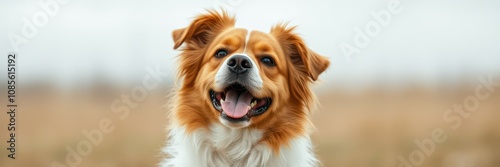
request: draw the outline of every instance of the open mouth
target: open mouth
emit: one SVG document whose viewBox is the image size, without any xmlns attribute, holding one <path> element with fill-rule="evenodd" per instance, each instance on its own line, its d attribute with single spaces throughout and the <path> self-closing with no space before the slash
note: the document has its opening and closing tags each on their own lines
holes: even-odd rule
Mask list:
<svg viewBox="0 0 500 167">
<path fill-rule="evenodd" d="M 252 116 L 256 116 L 264 113 L 268 109 L 272 102 L 271 98 L 257 98 L 252 95 L 243 85 L 236 83 L 225 88 L 223 92 L 217 92 L 210 90 L 209 94 L 213 105 L 215 109 L 221 112 L 222 117 L 230 121 L 236 122 L 241 121 L 248 121 Z"/>
</svg>

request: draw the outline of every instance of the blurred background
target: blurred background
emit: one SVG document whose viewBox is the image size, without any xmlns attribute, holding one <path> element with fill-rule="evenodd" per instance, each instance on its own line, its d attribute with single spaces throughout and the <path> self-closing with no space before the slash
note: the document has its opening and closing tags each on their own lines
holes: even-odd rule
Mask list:
<svg viewBox="0 0 500 167">
<path fill-rule="evenodd" d="M 18 78 L 17 147 L 15 160 L 7 159 L 8 117 L 5 113 L 7 101 L 7 71 L 1 72 L 1 100 L 0 167 L 34 166 L 41 167 L 52 166 L 56 162 L 67 166 L 68 148 L 75 150 L 87 138 L 82 132 L 99 128 L 101 119 L 111 120 L 115 130 L 103 134 L 102 142 L 92 146 L 89 154 L 80 158 L 79 166 L 100 167 L 123 167 L 154 166 L 161 160 L 160 151 L 165 142 L 167 118 L 165 105 L 175 81 L 176 57 L 171 36 L 172 30 L 187 26 L 194 16 L 210 8 L 224 8 L 237 17 L 236 26 L 268 32 L 271 26 L 279 22 L 286 21 L 298 26 L 297 31 L 314 51 L 330 58 L 331 66 L 313 87 L 321 104 L 312 119 L 318 130 L 312 135 L 317 153 L 324 166 L 373 167 L 384 166 L 467 167 L 500 167 L 500 84 L 487 84 L 483 81 L 500 82 L 500 0 L 445 0 L 441 1 L 423 0 L 415 1 L 405 0 L 297 1 L 232 0 L 184 1 L 122 1 L 3 0 L 0 4 L 0 54 L 16 51 L 18 55 Z M 136 92 L 146 76 L 152 78 L 158 85 L 146 91 L 127 116 L 112 111 L 115 102 Z M 424 141 L 431 141 L 435 129 L 442 131 L 446 138 L 443 142 L 419 146 Z M 385 22 L 381 22 L 375 17 L 384 11 L 390 13 L 390 19 L 384 16 Z M 361 45 L 355 43 L 364 33 L 367 40 Z M 358 49 L 349 55 L 345 49 L 347 45 Z M 24 40 L 19 44 L 12 43 L 14 36 Z M 0 69 L 7 69 L 5 57 L 0 64 Z M 478 99 L 476 91 L 490 96 Z M 455 109 L 456 105 L 465 107 L 462 113 Z"/>
</svg>

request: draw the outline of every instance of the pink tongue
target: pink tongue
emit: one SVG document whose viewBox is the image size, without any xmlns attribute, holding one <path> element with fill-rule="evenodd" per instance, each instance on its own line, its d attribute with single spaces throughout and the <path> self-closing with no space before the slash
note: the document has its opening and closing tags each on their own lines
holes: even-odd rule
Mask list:
<svg viewBox="0 0 500 167">
<path fill-rule="evenodd" d="M 249 109 L 250 110 L 251 109 L 250 104 L 253 97 L 250 93 L 246 92 L 239 95 L 238 96 L 238 92 L 233 90 L 229 90 L 226 94 L 225 99 L 225 101 L 221 103 L 223 110 L 224 113 L 228 116 L 232 118 L 240 118 L 246 115 Z"/>
</svg>

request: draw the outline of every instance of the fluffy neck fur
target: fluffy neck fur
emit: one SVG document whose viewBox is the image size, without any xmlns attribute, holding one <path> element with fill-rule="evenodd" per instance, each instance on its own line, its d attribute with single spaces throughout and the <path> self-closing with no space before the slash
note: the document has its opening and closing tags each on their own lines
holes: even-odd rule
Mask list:
<svg viewBox="0 0 500 167">
<path fill-rule="evenodd" d="M 173 127 L 169 132 L 169 141 L 168 145 L 162 152 L 171 156 L 162 162 L 161 167 L 173 167 L 194 166 L 201 167 L 205 166 L 216 167 L 255 167 L 259 166 L 282 167 L 294 167 L 292 166 L 302 167 L 317 166 L 318 162 L 312 151 L 310 139 L 307 135 L 294 138 L 288 143 L 281 146 L 279 152 L 274 152 L 272 148 L 264 142 L 258 142 L 262 139 L 263 131 L 256 129 L 233 129 L 217 123 L 213 123 L 208 129 L 200 128 L 191 133 L 187 133 L 186 128 L 181 126 Z"/>
</svg>

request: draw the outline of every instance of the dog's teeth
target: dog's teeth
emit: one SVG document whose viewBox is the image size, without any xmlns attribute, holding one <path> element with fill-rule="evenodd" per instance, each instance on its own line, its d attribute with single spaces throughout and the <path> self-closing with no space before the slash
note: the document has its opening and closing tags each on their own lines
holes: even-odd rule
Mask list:
<svg viewBox="0 0 500 167">
<path fill-rule="evenodd" d="M 221 104 L 225 101 L 221 98 L 220 101 Z"/>
<path fill-rule="evenodd" d="M 256 105 L 256 101 L 252 101 L 250 105 L 251 109 L 252 108 Z"/>
</svg>

